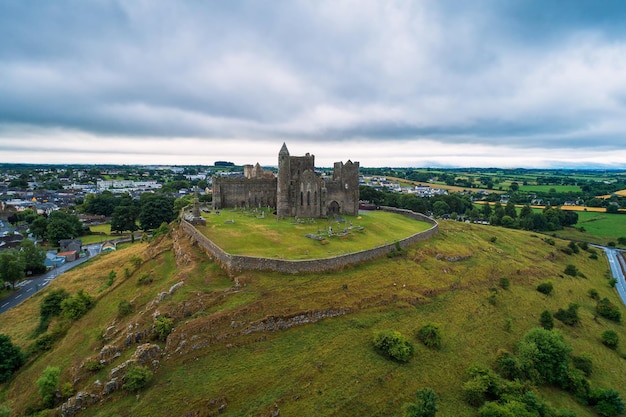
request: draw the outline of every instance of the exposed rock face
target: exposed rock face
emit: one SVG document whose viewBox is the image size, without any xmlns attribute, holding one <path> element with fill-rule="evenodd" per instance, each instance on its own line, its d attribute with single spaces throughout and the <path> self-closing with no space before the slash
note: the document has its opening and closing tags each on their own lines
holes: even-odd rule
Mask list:
<svg viewBox="0 0 626 417">
<path fill-rule="evenodd" d="M 137 348 L 131 359 L 131 360 L 136 362 L 143 366 L 152 365 L 154 361 L 160 359 L 162 355 L 162 350 L 158 345 L 154 344 L 147 343 L 137 347 Z"/>
<path fill-rule="evenodd" d="M 105 345 L 101 350 L 99 354 L 99 361 L 104 364 L 109 363 L 114 359 L 119 356 L 119 354 L 121 350 L 118 346 L 110 345 Z"/>
<path fill-rule="evenodd" d="M 71 417 L 75 415 L 80 411 L 92 405 L 97 403 L 100 399 L 99 395 L 91 394 L 84 392 L 78 392 L 74 397 L 70 397 L 60 408 L 62 417 Z"/>
</svg>

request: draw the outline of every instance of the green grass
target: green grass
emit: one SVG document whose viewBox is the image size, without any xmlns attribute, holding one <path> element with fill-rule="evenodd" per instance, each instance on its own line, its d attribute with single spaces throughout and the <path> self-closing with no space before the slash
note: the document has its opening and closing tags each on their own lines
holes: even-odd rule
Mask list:
<svg viewBox="0 0 626 417">
<path fill-rule="evenodd" d="M 520 185 L 519 188 L 520 191 L 549 193 L 553 190 L 558 193 L 575 192 L 581 192 L 580 186 L 574 185 L 534 185 L 531 184 L 527 185 Z"/>
<path fill-rule="evenodd" d="M 578 221 L 574 228 L 568 228 L 555 232 L 558 236 L 563 238 L 590 242 L 605 245 L 612 241 L 616 243 L 619 237 L 626 237 L 626 215 L 595 212 L 582 212 L 578 211 Z M 579 230 L 581 227 L 585 229 L 584 233 Z"/>
<path fill-rule="evenodd" d="M 49 285 L 66 287 L 72 293 L 82 286 L 91 294 L 104 283 L 111 268 L 118 274 L 113 286 L 102 293 L 95 308 L 73 325 L 54 350 L 30 361 L 10 383 L 0 386 L 0 397 L 18 415 L 37 403 L 36 379 L 48 364 L 62 368 L 62 382 L 77 380 L 75 390 L 91 390 L 96 379 L 105 382 L 111 369 L 133 355 L 135 344 L 97 374 L 84 373 L 79 366 L 87 357 L 95 358 L 105 343 L 124 346 L 127 330 L 151 329 L 153 314 L 166 314 L 173 318 L 177 326 L 169 339 L 154 378 L 138 396 L 120 390 L 82 413 L 91 416 L 217 415 L 219 406 L 226 403 L 223 416 L 263 416 L 280 409 L 280 415 L 317 416 L 400 416 L 403 403 L 415 400 L 415 390 L 431 386 L 439 395 L 439 416 L 475 416 L 477 411 L 464 402 L 461 388 L 471 363 L 492 365 L 499 348 L 511 350 L 526 331 L 537 325 L 542 310 L 555 311 L 573 301 L 580 305 L 581 326 L 573 328 L 555 323 L 576 354 L 589 352 L 594 358 L 593 386 L 614 388 L 625 396 L 626 369 L 618 352 L 607 349 L 599 341 L 599 334 L 608 328 L 617 332 L 625 347 L 626 333 L 624 326 L 595 317 L 595 302 L 586 295 L 592 287 L 616 304 L 621 304 L 605 276 L 608 268 L 604 259 L 592 260 L 584 254 L 568 256 L 557 250 L 568 242 L 556 239 L 556 247 L 545 243 L 540 236 L 521 231 L 444 221 L 437 236 L 411 247 L 402 258 L 385 258 L 333 273 L 289 276 L 253 271 L 242 273 L 233 281 L 186 238 L 172 234 L 176 241 L 165 238 L 150 245 L 140 244 L 101 257 L 80 272 L 64 274 Z M 377 354 L 370 344 L 374 332 L 385 329 L 398 330 L 415 341 L 416 354 L 406 365 L 390 361 Z M 40 297 L 36 296 L 2 316 L 0 329 L 22 347 L 31 342 L 27 335 L 36 324 Z M 347 314 L 281 330 L 243 332 L 263 322 L 273 322 L 327 309 L 344 309 Z M 437 351 L 424 348 L 414 335 L 428 321 L 441 324 L 443 347 Z M 580 415 L 591 415 L 591 411 L 560 390 L 542 386 L 540 393 L 555 406 L 565 406 Z M 118 320 L 116 313 L 119 300 L 132 300 L 136 313 Z M 181 280 L 185 282 L 175 295 L 155 304 L 156 296 Z M 126 279 L 123 270 L 130 267 L 130 256 L 141 256 L 144 263 Z M 536 292 L 536 284 L 548 280 L 555 284 L 552 297 Z M 574 263 L 587 279 L 566 276 L 561 273 L 567 264 Z M 149 286 L 137 286 L 137 276 L 143 273 L 154 273 L 155 281 Z M 109 325 L 120 333 L 106 342 L 100 336 Z M 498 287 L 500 277 L 510 278 L 508 291 Z M 496 287 L 495 305 L 487 301 Z M 176 256 L 182 249 L 189 259 Z"/>
<path fill-rule="evenodd" d="M 277 220 L 272 214 L 260 219 L 255 213 L 239 211 L 222 211 L 221 215 L 205 215 L 208 224 L 197 228 L 230 254 L 290 259 L 309 259 L 330 257 L 351 252 L 359 251 L 391 243 L 432 227 L 429 223 L 417 221 L 401 215 L 380 211 L 367 211 L 357 216 L 345 216 L 345 223 L 339 223 L 333 220 L 319 219 L 304 223 L 296 223 L 294 219 Z M 329 226 L 336 233 L 350 226 L 350 222 L 354 227 L 361 226 L 363 230 L 353 230 L 345 236 L 328 235 Z M 324 240 L 320 241 L 306 237 L 307 233 L 323 236 Z"/>
</svg>

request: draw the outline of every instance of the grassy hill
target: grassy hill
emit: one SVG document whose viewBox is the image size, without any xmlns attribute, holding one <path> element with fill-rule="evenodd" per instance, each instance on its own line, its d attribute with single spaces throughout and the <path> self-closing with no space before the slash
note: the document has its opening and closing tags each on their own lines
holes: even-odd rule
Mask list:
<svg viewBox="0 0 626 417">
<path fill-rule="evenodd" d="M 542 236 L 521 231 L 443 221 L 438 235 L 409 249 L 403 256 L 383 259 L 334 273 L 293 276 L 246 271 L 232 280 L 176 230 L 148 244 L 138 243 L 118 252 L 107 254 L 56 279 L 49 287 L 0 317 L 0 330 L 25 350 L 34 343 L 33 333 L 39 322 L 39 305 L 49 291 L 62 287 L 74 295 L 80 288 L 97 298 L 94 307 L 77 321 L 52 320 L 48 332 L 57 338 L 51 349 L 32 356 L 11 381 L 0 386 L 0 401 L 20 416 L 42 408 L 35 382 L 48 365 L 61 368 L 61 382 L 74 391 L 99 392 L 110 378 L 111 371 L 135 354 L 138 345 L 147 342 L 159 345 L 164 353 L 147 361 L 155 376 L 136 395 L 119 388 L 77 415 L 102 416 L 267 416 L 271 415 L 300 416 L 400 416 L 403 404 L 415 400 L 415 390 L 430 386 L 439 395 L 439 416 L 475 416 L 478 412 L 464 400 L 462 387 L 470 364 L 493 366 L 499 349 L 515 350 L 515 345 L 528 330 L 538 325 L 542 310 L 556 311 L 572 302 L 580 305 L 581 324 L 570 328 L 555 319 L 555 325 L 575 354 L 588 353 L 593 357 L 594 372 L 589 379 L 593 387 L 615 388 L 625 398 L 626 368 L 621 354 L 600 344 L 600 333 L 610 328 L 626 343 L 624 325 L 597 317 L 588 290 L 594 289 L 624 310 L 607 277 L 608 267 L 602 256 L 593 261 L 586 252 L 570 256 L 558 250 L 569 242 L 557 240 L 555 247 L 545 242 Z M 400 331 L 414 342 L 417 351 L 408 363 L 394 362 L 378 354 L 372 347 L 373 334 L 387 329 Z M 579 404 L 572 395 L 553 387 L 539 387 L 539 392 L 553 407 L 566 407 L 581 416 L 594 414 L 591 408 Z M 425 348 L 414 336 L 428 322 L 439 323 L 444 341 L 440 350 Z M 165 341 L 154 339 L 152 331 L 157 316 L 171 317 L 175 327 Z M 535 290 L 538 284 L 550 280 L 555 288 L 550 297 Z M 130 301 L 134 311 L 120 317 L 118 310 L 119 301 Z M 563 273 L 567 264 L 574 264 L 584 276 L 572 277 Z M 509 278 L 508 290 L 501 287 L 501 278 Z M 94 365 L 102 358 L 108 361 L 102 368 Z"/>
</svg>

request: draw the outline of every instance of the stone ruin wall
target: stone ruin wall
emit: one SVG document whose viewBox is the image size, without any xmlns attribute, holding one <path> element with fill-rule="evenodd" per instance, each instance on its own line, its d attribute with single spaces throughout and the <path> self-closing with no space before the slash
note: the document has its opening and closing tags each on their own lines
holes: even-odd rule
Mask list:
<svg viewBox="0 0 626 417">
<path fill-rule="evenodd" d="M 213 196 L 215 203 L 213 204 L 215 209 L 222 209 L 228 207 L 244 207 L 249 208 L 269 206 L 275 208 L 276 206 L 277 187 L 275 178 L 268 179 L 264 178 L 214 178 L 214 192 Z M 223 186 L 225 190 L 221 190 Z"/>
<path fill-rule="evenodd" d="M 334 257 L 310 260 L 284 260 L 280 259 L 233 255 L 226 252 L 196 229 L 193 225 L 182 219 L 181 228 L 213 259 L 232 277 L 244 270 L 255 270 L 270 271 L 288 274 L 311 273 L 319 273 L 340 270 L 345 267 L 355 265 L 385 256 L 396 247 L 396 242 L 362 251 Z M 382 210 L 399 214 L 418 220 L 430 223 L 432 227 L 425 231 L 417 233 L 402 240 L 397 241 L 401 248 L 407 247 L 417 242 L 428 239 L 438 232 L 438 222 L 424 215 L 407 210 L 388 207 L 381 207 Z"/>
</svg>

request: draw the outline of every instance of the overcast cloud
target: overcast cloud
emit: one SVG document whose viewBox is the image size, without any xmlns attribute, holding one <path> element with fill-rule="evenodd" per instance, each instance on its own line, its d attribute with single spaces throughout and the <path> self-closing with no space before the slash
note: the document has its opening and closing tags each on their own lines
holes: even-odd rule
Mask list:
<svg viewBox="0 0 626 417">
<path fill-rule="evenodd" d="M 275 165 L 283 140 L 293 154 L 315 153 L 318 165 L 329 166 L 336 160 L 359 160 L 362 166 L 626 167 L 626 4 L 622 1 L 427 1 L 238 1 L 218 2 L 139 0 L 126 1 L 70 0 L 40 1 L 0 0 L 0 162 L 212 164 L 216 160 Z"/>
</svg>

